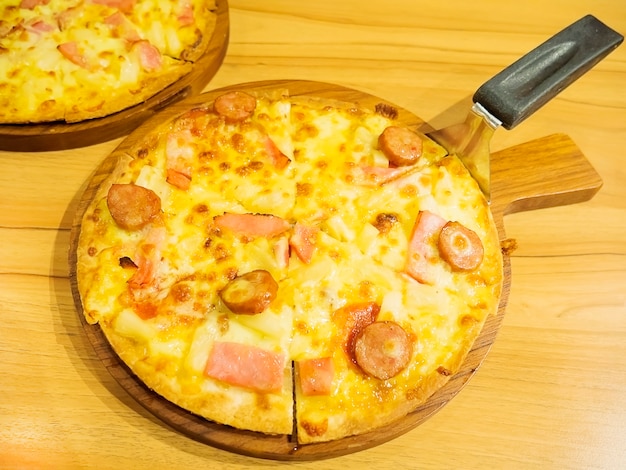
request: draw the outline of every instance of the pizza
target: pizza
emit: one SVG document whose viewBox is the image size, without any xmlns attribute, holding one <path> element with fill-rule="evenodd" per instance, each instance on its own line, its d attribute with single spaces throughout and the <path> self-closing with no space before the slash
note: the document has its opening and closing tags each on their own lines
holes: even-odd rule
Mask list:
<svg viewBox="0 0 626 470">
<path fill-rule="evenodd" d="M 205 51 L 216 23 L 215 4 L 213 0 L 3 0 L 0 10 L 0 124 L 13 124 L 56 122 L 72 123 L 109 115 L 143 102 L 190 72 L 194 64 Z"/>
<path fill-rule="evenodd" d="M 484 195 L 458 158 L 397 119 L 397 109 L 385 103 L 370 109 L 357 104 L 306 96 L 291 96 L 288 91 L 229 91 L 185 108 L 157 124 L 140 127 L 92 196 L 82 216 L 76 251 L 76 279 L 86 323 L 99 325 L 115 352 L 147 387 L 189 412 L 230 427 L 273 435 L 286 434 L 300 444 L 325 442 L 365 433 L 400 419 L 420 406 L 458 371 L 489 315 L 497 314 L 503 276 L 502 257 L 497 231 Z"/>
</svg>

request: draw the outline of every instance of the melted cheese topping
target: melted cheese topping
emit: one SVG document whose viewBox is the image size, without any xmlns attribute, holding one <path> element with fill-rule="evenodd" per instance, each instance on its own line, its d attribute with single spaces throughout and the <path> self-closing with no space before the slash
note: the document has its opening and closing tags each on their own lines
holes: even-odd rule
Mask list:
<svg viewBox="0 0 626 470">
<path fill-rule="evenodd" d="M 392 169 L 377 143 L 378 136 L 394 121 L 367 111 L 295 100 L 259 98 L 252 118 L 230 125 L 208 108 L 191 111 L 155 130 L 133 149 L 130 162 L 124 162 L 99 193 L 85 215 L 79 246 L 78 280 L 86 317 L 91 323 L 100 322 L 111 340 L 135 366 L 143 380 L 169 398 L 194 412 L 226 424 L 266 432 L 291 433 L 292 418 L 291 361 L 331 357 L 334 370 L 331 394 L 306 397 L 296 385 L 296 418 L 299 442 L 323 441 L 365 431 L 396 419 L 422 403 L 459 368 L 488 315 L 497 311 L 502 275 L 502 263 L 497 234 L 484 197 L 461 163 L 424 136 L 424 154 L 412 167 Z M 345 351 L 346 331 L 335 315 L 338 310 L 361 304 L 376 304 L 380 310 L 377 320 L 398 322 L 413 340 L 411 363 L 397 376 L 384 382 L 364 374 Z M 477 233 L 486 253 L 480 267 L 469 272 L 454 271 L 438 254 L 427 264 L 433 282 L 421 283 L 405 272 L 413 228 L 421 210 L 464 225 Z M 257 347 L 283 359 L 285 382 L 281 390 L 262 395 L 271 405 L 258 408 L 259 391 L 205 376 L 211 350 L 218 341 Z M 106 192 L 112 183 L 133 183 L 152 190 L 162 200 L 160 221 L 134 231 L 121 229 L 113 221 L 106 204 Z M 278 284 L 277 296 L 262 313 L 255 315 L 233 314 L 218 294 L 235 277 L 258 269 L 267 271 Z M 287 229 L 268 236 L 243 233 L 219 226 L 217 219 L 225 214 L 270 214 L 287 221 Z M 135 259 L 146 244 L 158 249 L 149 283 L 139 289 L 128 286 L 138 269 L 122 265 L 121 258 Z M 301 255 L 297 227 L 312 227 L 310 258 Z M 167 176 L 176 168 L 191 177 L 188 187 L 180 188 Z M 276 165 L 276 148 L 291 161 L 284 167 Z M 250 419 L 242 418 L 243 409 L 253 409 Z M 430 252 L 437 253 L 436 241 L 430 240 Z M 206 405 L 213 399 L 219 406 Z"/>
</svg>

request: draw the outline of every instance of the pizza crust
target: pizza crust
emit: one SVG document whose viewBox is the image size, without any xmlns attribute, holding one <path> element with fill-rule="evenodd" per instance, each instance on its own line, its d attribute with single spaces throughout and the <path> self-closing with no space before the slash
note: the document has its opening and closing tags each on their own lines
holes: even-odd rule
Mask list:
<svg viewBox="0 0 626 470">
<path fill-rule="evenodd" d="M 90 93 L 87 86 L 72 90 L 66 94 L 64 103 L 59 104 L 63 113 L 62 118 L 66 123 L 74 123 L 96 118 L 108 116 L 142 103 L 151 97 L 162 91 L 192 71 L 194 67 L 192 63 L 170 59 L 166 59 L 167 65 L 166 70 L 154 76 L 148 74 L 140 81 L 125 88 L 100 89 L 97 94 Z"/>
</svg>

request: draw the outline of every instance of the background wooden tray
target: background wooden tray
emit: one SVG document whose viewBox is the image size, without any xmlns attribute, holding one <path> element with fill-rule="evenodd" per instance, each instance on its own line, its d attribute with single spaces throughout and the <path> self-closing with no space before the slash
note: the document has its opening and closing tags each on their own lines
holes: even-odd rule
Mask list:
<svg viewBox="0 0 626 470">
<path fill-rule="evenodd" d="M 429 126 L 417 116 L 377 97 L 355 90 L 327 83 L 304 81 L 269 81 L 243 84 L 211 91 L 174 104 L 137 128 L 97 169 L 81 199 L 72 228 L 69 253 L 70 275 L 73 297 L 85 331 L 97 354 L 108 370 L 127 392 L 154 415 L 178 431 L 201 442 L 223 449 L 245 455 L 278 460 L 308 460 L 328 458 L 363 450 L 386 442 L 416 427 L 451 400 L 464 386 L 482 363 L 495 339 L 502 321 L 510 290 L 511 276 L 509 256 L 504 252 L 504 286 L 498 314 L 490 316 L 459 372 L 442 388 L 417 410 L 396 422 L 367 434 L 345 438 L 337 441 L 299 446 L 288 436 L 273 436 L 238 430 L 211 422 L 187 412 L 151 391 L 133 375 L 110 347 L 98 325 L 90 325 L 85 322 L 76 282 L 76 247 L 82 215 L 98 187 L 111 171 L 120 152 L 124 151 L 155 125 L 196 105 L 211 101 L 220 94 L 234 89 L 270 92 L 287 89 L 292 96 L 302 95 L 328 98 L 357 103 L 361 106 L 372 108 L 378 103 L 387 103 L 399 110 L 399 123 L 424 131 L 430 130 Z M 558 134 L 542 138 L 492 154 L 492 197 L 491 208 L 502 241 L 506 239 L 502 218 L 509 213 L 581 202 L 592 198 L 602 185 L 601 179 L 574 143 L 566 135 Z"/>
<path fill-rule="evenodd" d="M 169 105 L 201 92 L 219 69 L 227 51 L 230 27 L 229 22 L 229 10 L 227 0 L 216 0 L 216 22 L 210 41 L 204 54 L 194 65 L 192 71 L 176 82 L 161 91 L 144 102 L 111 115 L 76 123 L 53 123 L 14 125 L 0 125 L 0 150 L 28 152 L 58 150 L 82 147 L 108 141 L 128 134 L 142 122 Z"/>
</svg>

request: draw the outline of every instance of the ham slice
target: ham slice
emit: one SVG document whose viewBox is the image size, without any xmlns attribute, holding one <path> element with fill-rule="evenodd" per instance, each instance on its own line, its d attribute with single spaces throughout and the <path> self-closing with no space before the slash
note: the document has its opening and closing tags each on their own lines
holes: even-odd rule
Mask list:
<svg viewBox="0 0 626 470">
<path fill-rule="evenodd" d="M 317 237 L 320 229 L 318 227 L 305 225 L 304 224 L 296 223 L 293 234 L 289 240 L 289 244 L 294 250 L 300 260 L 307 264 L 311 262 L 316 246 Z"/>
<path fill-rule="evenodd" d="M 195 156 L 195 151 L 191 144 L 193 137 L 189 129 L 183 129 L 168 134 L 166 144 L 166 182 L 186 191 L 189 187 L 192 179 L 192 169 Z"/>
<path fill-rule="evenodd" d="M 267 154 L 274 167 L 281 170 L 287 167 L 291 162 L 288 156 L 287 156 L 279 149 L 271 138 L 267 135 L 264 139 L 264 146 Z"/>
<path fill-rule="evenodd" d="M 69 41 L 71 42 L 62 43 L 57 46 L 57 49 L 62 55 L 73 63 L 83 68 L 88 68 L 88 62 L 85 56 L 79 51 L 78 44 L 74 41 Z"/>
<path fill-rule="evenodd" d="M 137 267 L 137 271 L 133 275 L 128 282 L 129 287 L 135 291 L 154 287 L 158 270 L 162 262 L 161 253 L 166 240 L 166 232 L 163 226 L 151 227 L 142 243 L 138 246 L 132 260 Z"/>
<path fill-rule="evenodd" d="M 141 40 L 141 37 L 133 25 L 121 11 L 118 11 L 104 19 L 104 23 L 111 27 L 117 35 L 132 43 L 133 42 Z"/>
<path fill-rule="evenodd" d="M 178 14 L 177 18 L 181 26 L 188 26 L 193 25 L 195 20 L 193 7 L 191 1 L 187 0 L 183 0 L 180 4 L 180 11 Z"/>
<path fill-rule="evenodd" d="M 298 372 L 300 385 L 303 395 L 307 396 L 328 395 L 332 392 L 332 386 L 334 375 L 334 366 L 330 357 L 316 358 L 298 361 Z"/>
<path fill-rule="evenodd" d="M 383 185 L 400 178 L 413 171 L 411 168 L 401 167 L 389 167 L 367 166 L 357 166 L 350 169 L 350 177 L 355 185 L 374 187 Z"/>
<path fill-rule="evenodd" d="M 262 236 L 270 238 L 281 234 L 290 228 L 289 222 L 277 216 L 272 215 L 247 213 L 243 214 L 225 213 L 222 215 L 216 216 L 214 220 L 217 226 L 221 229 L 229 230 L 239 235 L 253 237 L 257 237 Z"/>
<path fill-rule="evenodd" d="M 441 230 L 447 221 L 438 215 L 426 210 L 419 212 L 413 227 L 411 236 L 409 242 L 405 272 L 416 280 L 421 283 L 428 284 L 432 283 L 430 272 L 430 267 L 434 260 L 439 258 L 437 247 L 437 239 Z"/>
<path fill-rule="evenodd" d="M 152 71 L 160 69 L 162 66 L 163 60 L 160 51 L 152 44 L 146 40 L 141 40 L 133 43 L 131 50 L 137 51 L 140 63 L 143 69 L 147 71 Z"/>
<path fill-rule="evenodd" d="M 91 0 L 93 3 L 108 6 L 112 8 L 116 8 L 121 11 L 127 13 L 132 11 L 135 4 L 137 0 Z"/>
<path fill-rule="evenodd" d="M 215 342 L 210 353 L 205 370 L 205 374 L 210 377 L 232 385 L 242 387 L 262 393 L 275 393 L 281 391 L 283 384 L 285 363 L 286 359 L 284 354 L 270 351 L 254 346 L 231 342 Z"/>
<path fill-rule="evenodd" d="M 33 10 L 36 6 L 41 5 L 46 5 L 51 1 L 49 0 L 21 0 L 20 4 L 20 8 L 29 9 Z"/>
</svg>

